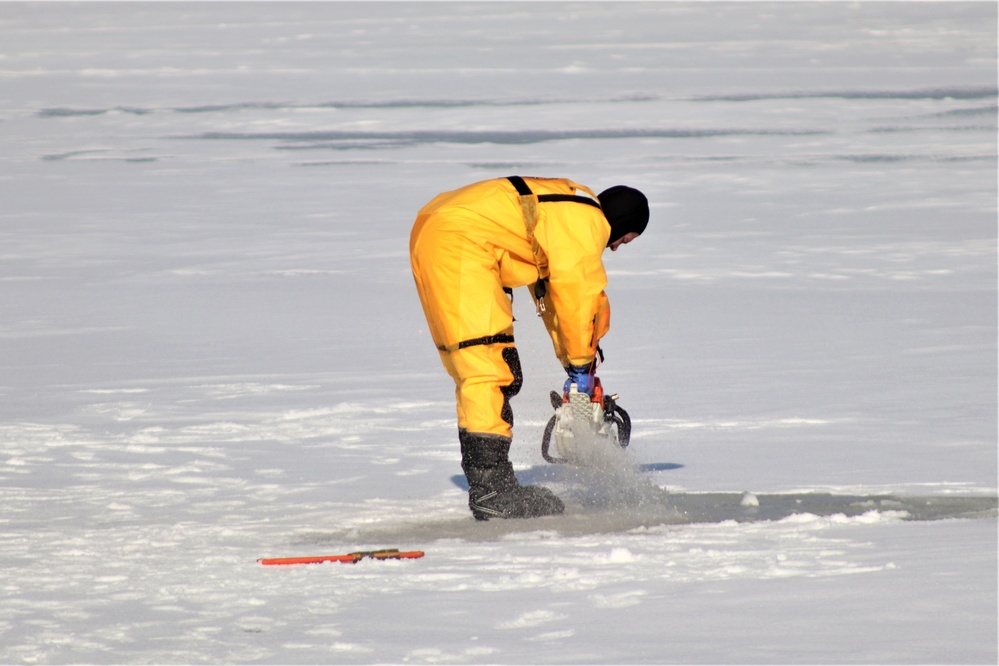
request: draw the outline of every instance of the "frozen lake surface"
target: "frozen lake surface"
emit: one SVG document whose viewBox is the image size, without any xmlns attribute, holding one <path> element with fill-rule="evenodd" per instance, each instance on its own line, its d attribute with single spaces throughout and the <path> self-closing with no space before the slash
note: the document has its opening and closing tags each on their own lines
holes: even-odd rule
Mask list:
<svg viewBox="0 0 999 666">
<path fill-rule="evenodd" d="M 997 11 L 994 3 L 413 3 L 0 3 L 0 663 L 995 663 L 997 659 Z M 518 342 L 525 368 L 512 456 L 521 480 L 547 483 L 566 496 L 570 514 L 555 520 L 476 524 L 466 508 L 450 385 L 427 333 L 408 267 L 408 233 L 417 209 L 441 190 L 514 173 L 568 177 L 599 190 L 621 182 L 640 188 L 652 202 L 652 223 L 640 241 L 606 257 L 613 316 L 601 378 L 634 418 L 627 463 L 600 477 L 546 464 L 539 453 L 549 398 L 564 378 L 525 293 L 516 296 Z M 425 549 L 422 560 L 263 568 L 258 557 L 344 553 L 378 546 Z"/>
</svg>

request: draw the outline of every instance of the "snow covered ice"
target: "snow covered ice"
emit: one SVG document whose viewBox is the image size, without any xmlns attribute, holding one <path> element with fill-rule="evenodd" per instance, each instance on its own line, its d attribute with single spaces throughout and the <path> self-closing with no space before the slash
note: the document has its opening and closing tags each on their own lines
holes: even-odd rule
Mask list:
<svg viewBox="0 0 999 666">
<path fill-rule="evenodd" d="M 996 7 L 994 3 L 663 3 L 314 3 L 110 4 L 0 3 L 0 663 L 997 663 L 997 538 Z M 868 498 L 844 511 L 786 511 L 770 519 L 692 522 L 622 509 L 613 484 L 590 483 L 540 458 L 549 392 L 565 380 L 525 294 L 517 294 L 517 335 L 527 377 L 517 399 L 513 458 L 520 477 L 564 490 L 572 512 L 562 520 L 474 524 L 461 485 L 451 386 L 428 336 L 408 267 L 407 240 L 415 211 L 441 190 L 514 173 L 568 177 L 598 189 L 622 182 L 644 190 L 652 203 L 652 223 L 642 239 L 607 257 L 613 318 L 600 378 L 632 416 L 631 462 L 613 471 L 637 493 L 679 498 L 693 512 L 722 496 L 763 517 L 772 498 L 829 495 Z M 331 554 L 380 547 L 425 549 L 422 560 L 264 568 L 259 557 Z M 920 521 L 895 496 L 981 502 L 963 517 Z"/>
</svg>

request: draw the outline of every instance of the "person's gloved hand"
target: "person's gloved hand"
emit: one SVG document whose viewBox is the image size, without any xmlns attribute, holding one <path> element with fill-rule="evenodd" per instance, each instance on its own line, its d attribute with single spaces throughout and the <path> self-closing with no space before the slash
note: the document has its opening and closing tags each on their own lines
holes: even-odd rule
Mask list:
<svg viewBox="0 0 999 666">
<path fill-rule="evenodd" d="M 596 379 L 593 364 L 578 366 L 570 366 L 565 369 L 569 376 L 564 385 L 564 392 L 568 394 L 571 384 L 576 384 L 577 390 L 582 393 L 586 393 L 592 396 L 596 383 Z"/>
</svg>

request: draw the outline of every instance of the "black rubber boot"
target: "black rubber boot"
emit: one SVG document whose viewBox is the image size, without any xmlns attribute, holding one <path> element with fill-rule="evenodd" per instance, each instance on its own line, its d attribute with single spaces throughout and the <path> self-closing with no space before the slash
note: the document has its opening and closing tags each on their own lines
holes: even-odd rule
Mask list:
<svg viewBox="0 0 999 666">
<path fill-rule="evenodd" d="M 462 466 L 469 484 L 469 506 L 476 520 L 487 520 L 491 518 L 526 518 L 560 514 L 564 512 L 564 503 L 548 489 L 537 486 L 521 486 L 515 476 L 508 456 L 511 440 L 497 435 L 471 433 L 462 430 L 459 434 L 462 452 Z"/>
</svg>

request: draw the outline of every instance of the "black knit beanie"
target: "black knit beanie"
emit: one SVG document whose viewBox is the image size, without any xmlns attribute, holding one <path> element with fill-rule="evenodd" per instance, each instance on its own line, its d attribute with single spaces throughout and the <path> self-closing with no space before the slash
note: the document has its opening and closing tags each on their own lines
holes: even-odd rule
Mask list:
<svg viewBox="0 0 999 666">
<path fill-rule="evenodd" d="M 629 233 L 633 232 L 640 234 L 645 230 L 649 220 L 649 208 L 647 198 L 639 190 L 622 185 L 617 185 L 602 192 L 598 196 L 604 214 L 610 225 L 611 229 L 608 246 Z"/>
</svg>

